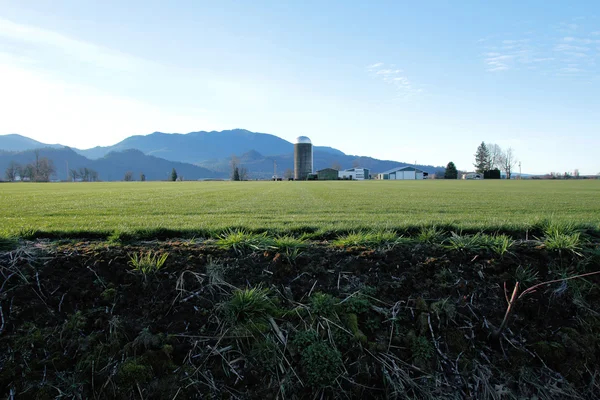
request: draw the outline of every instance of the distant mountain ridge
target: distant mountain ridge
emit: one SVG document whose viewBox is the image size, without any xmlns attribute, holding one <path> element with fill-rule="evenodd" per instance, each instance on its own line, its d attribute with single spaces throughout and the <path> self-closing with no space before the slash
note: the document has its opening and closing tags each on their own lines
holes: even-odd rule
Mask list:
<svg viewBox="0 0 600 400">
<path fill-rule="evenodd" d="M 140 135 L 132 136 L 112 146 L 94 148 L 86 150 L 75 150 L 81 154 L 92 159 L 101 157 L 112 151 L 119 151 L 132 148 L 137 149 L 147 154 L 174 161 L 178 161 L 195 164 L 210 159 L 216 159 L 240 155 L 254 150 L 268 156 L 283 154 L 293 152 L 293 144 L 272 134 L 258 133 L 242 129 L 219 131 L 200 131 L 184 134 L 155 132 L 148 135 Z M 339 150 L 328 147 L 321 147 L 314 147 L 333 154 L 345 154 Z"/>
<path fill-rule="evenodd" d="M 83 150 L 67 148 L 72 152 L 58 160 L 54 160 L 55 164 L 74 157 L 73 152 L 80 157 L 77 162 L 95 170 L 93 165 L 102 166 L 101 180 L 120 180 L 125 166 L 135 173 L 144 171 L 148 179 L 165 179 L 166 171 L 159 174 L 157 169 L 149 165 L 152 159 L 157 166 L 164 168 L 175 163 L 186 170 L 188 179 L 221 178 L 229 178 L 231 157 L 235 156 L 240 160 L 240 165 L 246 168 L 250 179 L 269 179 L 276 171 L 278 176 L 283 176 L 286 169 L 293 169 L 293 144 L 274 135 L 254 132 L 242 129 L 220 131 L 201 131 L 184 134 L 169 134 L 158 132 L 143 136 L 139 135 L 129 137 L 114 145 Z M 323 146 L 314 146 L 314 171 L 338 165 L 345 169 L 357 166 L 368 168 L 374 173 L 412 164 L 361 156 L 348 155 L 335 148 Z M 49 146 L 26 137 L 18 135 L 0 135 L 0 150 L 17 151 L 31 150 L 45 147 L 60 148 L 60 144 Z M 420 169 L 432 173 L 445 170 L 442 166 L 416 165 Z M 120 162 L 120 170 L 107 166 L 107 159 L 114 163 Z M 131 156 L 126 164 L 119 161 L 125 154 Z M 138 152 L 127 153 L 132 148 Z M 0 167 L 4 168 L 5 163 L 0 162 Z M 202 169 L 188 169 L 194 167 Z M 59 152 L 54 155 L 64 154 Z M 0 161 L 6 158 L 2 156 Z"/>
<path fill-rule="evenodd" d="M 60 148 L 65 146 L 57 144 L 46 144 L 24 136 L 17 134 L 9 134 L 5 135 L 0 135 L 0 150 L 9 151 L 23 151 L 30 150 L 47 147 L 54 148 Z"/>
</svg>

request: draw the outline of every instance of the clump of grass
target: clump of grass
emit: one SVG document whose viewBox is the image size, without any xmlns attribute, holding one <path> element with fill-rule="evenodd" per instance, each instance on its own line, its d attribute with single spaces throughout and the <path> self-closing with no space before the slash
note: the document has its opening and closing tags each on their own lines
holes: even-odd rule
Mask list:
<svg viewBox="0 0 600 400">
<path fill-rule="evenodd" d="M 270 243 L 268 243 L 268 247 L 281 253 L 291 262 L 294 262 L 302 253 L 302 249 L 307 248 L 307 243 L 305 237 L 303 236 L 299 238 L 289 235 L 285 235 L 283 236 L 278 236 L 270 239 Z"/>
<path fill-rule="evenodd" d="M 422 227 L 417 235 L 416 239 L 420 242 L 425 243 L 433 244 L 442 242 L 445 232 L 441 229 L 439 229 L 434 225 L 427 227 Z"/>
<path fill-rule="evenodd" d="M 129 256 L 129 263 L 132 267 L 134 271 L 139 272 L 145 275 L 159 271 L 164 265 L 168 257 L 168 253 L 161 253 L 149 251 L 145 253 L 143 252 L 131 254 Z"/>
<path fill-rule="evenodd" d="M 538 278 L 539 272 L 532 267 L 528 265 L 525 266 L 519 265 L 515 271 L 514 277 L 516 282 L 520 282 L 524 286 L 529 287 L 535 283 Z"/>
<path fill-rule="evenodd" d="M 384 245 L 392 245 L 400 243 L 403 238 L 392 231 L 355 231 L 339 237 L 333 241 L 333 246 L 346 247 L 376 247 Z"/>
<path fill-rule="evenodd" d="M 478 251 L 487 246 L 488 241 L 488 237 L 478 232 L 474 235 L 459 235 L 452 231 L 451 238 L 446 239 L 444 247 L 445 247 L 451 250 L 467 252 L 472 251 Z"/>
<path fill-rule="evenodd" d="M 247 251 L 259 250 L 268 247 L 270 243 L 269 239 L 265 233 L 261 234 L 256 234 L 248 232 L 242 229 L 230 229 L 220 235 L 220 236 L 216 243 L 218 247 L 227 250 L 232 249 L 237 253 L 243 253 Z"/>
<path fill-rule="evenodd" d="M 549 250 L 562 252 L 565 251 L 580 255 L 579 252 L 582 249 L 580 232 L 575 232 L 574 228 L 570 225 L 561 225 L 551 224 L 544 230 L 544 245 Z"/>
<path fill-rule="evenodd" d="M 276 250 L 285 253 L 304 248 L 307 246 L 306 239 L 302 237 L 298 238 L 290 235 L 286 235 L 282 236 L 278 236 L 271 239 L 270 246 Z"/>
<path fill-rule="evenodd" d="M 502 234 L 494 237 L 490 237 L 489 244 L 489 248 L 496 254 L 501 257 L 505 255 L 513 245 L 515 242 L 509 236 Z"/>
<path fill-rule="evenodd" d="M 232 297 L 225 303 L 223 307 L 225 315 L 231 325 L 253 332 L 261 332 L 268 329 L 268 319 L 274 312 L 276 307 L 271 299 L 267 288 L 253 287 L 254 288 L 237 289 L 233 292 Z"/>
</svg>

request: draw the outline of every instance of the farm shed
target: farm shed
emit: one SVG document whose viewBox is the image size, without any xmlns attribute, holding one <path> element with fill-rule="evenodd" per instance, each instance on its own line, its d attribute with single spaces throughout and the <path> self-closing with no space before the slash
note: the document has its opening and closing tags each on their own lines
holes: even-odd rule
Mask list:
<svg viewBox="0 0 600 400">
<path fill-rule="evenodd" d="M 340 179 L 349 180 L 361 180 L 370 179 L 370 170 L 365 168 L 352 168 L 345 170 L 339 171 L 338 175 Z"/>
<path fill-rule="evenodd" d="M 428 176 L 428 173 L 414 167 L 407 166 L 405 167 L 399 167 L 386 171 L 382 173 L 378 174 L 378 179 L 387 180 L 421 180 Z"/>
<path fill-rule="evenodd" d="M 326 168 L 317 171 L 318 180 L 337 180 L 338 178 L 338 170 L 331 168 Z"/>
<path fill-rule="evenodd" d="M 484 179 L 484 174 L 482 173 L 470 172 L 472 173 L 467 173 L 462 175 L 462 179 L 465 180 L 480 180 Z"/>
</svg>

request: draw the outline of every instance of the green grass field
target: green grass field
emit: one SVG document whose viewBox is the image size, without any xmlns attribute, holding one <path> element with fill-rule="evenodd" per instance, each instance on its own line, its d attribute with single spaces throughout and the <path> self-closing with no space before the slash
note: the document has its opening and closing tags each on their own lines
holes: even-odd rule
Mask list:
<svg viewBox="0 0 600 400">
<path fill-rule="evenodd" d="M 222 230 L 232 227 L 240 227 L 252 230 L 294 231 L 345 231 L 363 229 L 402 229 L 430 224 L 447 225 L 470 230 L 522 230 L 546 220 L 589 227 L 598 230 L 600 226 L 600 181 L 434 181 L 379 182 L 177 182 L 67 183 L 46 184 L 22 183 L 0 185 L 0 231 L 3 236 L 18 236 L 54 234 L 69 236 L 164 229 L 190 233 Z"/>
</svg>

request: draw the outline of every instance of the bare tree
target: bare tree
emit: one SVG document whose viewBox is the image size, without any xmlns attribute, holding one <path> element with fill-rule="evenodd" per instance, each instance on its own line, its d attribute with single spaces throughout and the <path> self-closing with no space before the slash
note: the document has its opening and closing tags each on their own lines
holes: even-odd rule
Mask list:
<svg viewBox="0 0 600 400">
<path fill-rule="evenodd" d="M 239 170 L 239 179 L 240 181 L 244 181 L 248 180 L 248 172 L 246 168 L 244 167 L 240 167 Z"/>
<path fill-rule="evenodd" d="M 331 168 L 338 171 L 342 170 L 342 166 L 341 165 L 338 161 L 334 161 L 331 165 Z"/>
<path fill-rule="evenodd" d="M 36 153 L 36 163 L 34 167 L 34 171 L 35 175 L 34 177 L 36 181 L 41 182 L 49 182 L 50 178 L 56 171 L 54 166 L 53 161 L 45 157 L 38 158 Z"/>
<path fill-rule="evenodd" d="M 502 150 L 500 146 L 496 144 L 487 144 L 488 155 L 487 170 L 491 170 L 497 168 L 501 168 L 500 164 L 500 160 L 502 155 Z"/>
<path fill-rule="evenodd" d="M 354 168 L 358 168 L 360 166 L 360 162 L 359 159 L 355 159 L 352 163 L 352 167 Z"/>
<path fill-rule="evenodd" d="M 289 179 L 293 177 L 293 173 L 292 169 L 289 168 L 285 170 L 284 174 L 284 178 L 289 180 Z"/>
<path fill-rule="evenodd" d="M 506 174 L 507 179 L 511 179 L 512 171 L 517 162 L 517 160 L 514 154 L 513 149 L 509 147 L 508 149 L 502 152 L 499 159 L 499 163 L 501 168 Z"/>
<path fill-rule="evenodd" d="M 11 161 L 5 172 L 5 176 L 8 181 L 12 182 L 16 180 L 17 176 L 21 176 L 21 166 L 17 163 L 13 161 Z"/>
<path fill-rule="evenodd" d="M 124 176 L 124 181 L 132 181 L 133 179 L 133 172 L 131 171 L 127 171 Z"/>
<path fill-rule="evenodd" d="M 35 176 L 35 172 L 34 165 L 32 164 L 28 164 L 23 168 L 22 175 L 22 179 L 25 178 L 30 181 L 34 181 Z"/>
</svg>

